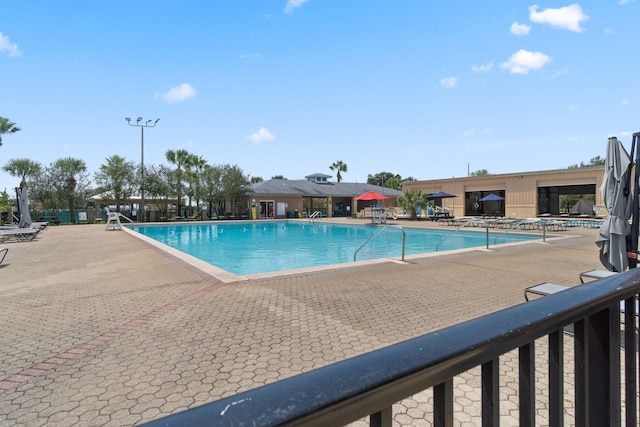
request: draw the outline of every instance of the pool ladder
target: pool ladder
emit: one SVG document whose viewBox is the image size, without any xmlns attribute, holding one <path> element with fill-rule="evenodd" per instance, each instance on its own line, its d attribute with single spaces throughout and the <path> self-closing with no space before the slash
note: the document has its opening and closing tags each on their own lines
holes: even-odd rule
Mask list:
<svg viewBox="0 0 640 427">
<path fill-rule="evenodd" d="M 320 211 L 314 211 L 309 217 L 309 222 L 312 223 L 318 221 L 322 219 L 322 212 Z"/>
<path fill-rule="evenodd" d="M 374 234 L 367 239 L 354 253 L 353 259 L 355 263 L 358 252 L 372 240 L 382 232 L 389 227 L 392 227 L 400 229 L 402 233 L 402 247 L 401 262 L 402 260 L 404 263 L 405 255 L 406 231 L 400 226 L 394 225 L 386 225 L 383 227 Z"/>
<path fill-rule="evenodd" d="M 456 229 L 446 236 L 438 243 L 435 246 L 435 251 L 438 252 L 440 245 L 452 236 L 465 227 L 473 225 L 476 226 L 481 225 L 485 227 L 486 231 L 486 249 L 489 249 L 489 224 L 485 221 L 477 219 L 473 219 L 465 222 Z"/>
</svg>

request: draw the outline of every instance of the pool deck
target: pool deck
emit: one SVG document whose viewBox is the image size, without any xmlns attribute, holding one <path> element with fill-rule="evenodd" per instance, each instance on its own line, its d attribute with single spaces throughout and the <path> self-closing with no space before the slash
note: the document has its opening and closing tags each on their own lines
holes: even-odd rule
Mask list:
<svg viewBox="0 0 640 427">
<path fill-rule="evenodd" d="M 545 281 L 571 286 L 579 284 L 579 272 L 601 268 L 594 240 L 598 230 L 579 227 L 546 235 L 566 238 L 502 247 L 410 258 L 407 262 L 387 261 L 300 271 L 283 275 L 252 276 L 238 281 L 215 278 L 215 271 L 204 271 L 177 254 L 167 254 L 148 242 L 121 231 L 106 231 L 103 225 L 51 226 L 31 242 L 1 243 L 10 250 L 0 269 L 0 426 L 75 425 L 123 426 L 147 421 L 224 397 L 524 302 L 523 288 Z M 456 424 L 476 425 L 479 414 L 478 372 L 472 371 L 460 380 L 470 387 L 456 387 Z M 517 368 L 507 355 L 502 358 L 508 379 L 501 390 L 502 425 L 517 425 Z M 422 419 L 430 404 L 427 392 L 394 406 L 395 421 L 401 425 L 430 425 Z M 430 222 L 397 220 L 389 224 L 443 228 Z M 540 420 L 544 420 L 544 395 L 538 401 Z M 341 219 L 348 223 L 366 223 L 357 219 Z"/>
</svg>

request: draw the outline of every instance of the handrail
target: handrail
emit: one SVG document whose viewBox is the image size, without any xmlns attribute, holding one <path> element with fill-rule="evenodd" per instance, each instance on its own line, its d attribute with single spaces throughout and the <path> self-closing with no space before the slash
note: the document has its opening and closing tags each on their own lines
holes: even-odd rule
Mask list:
<svg viewBox="0 0 640 427">
<path fill-rule="evenodd" d="M 500 238 L 505 236 L 506 234 L 520 226 L 525 221 L 521 219 L 516 219 L 511 227 L 503 232 L 504 233 L 497 234 L 499 233 L 495 233 L 494 238 L 494 245 L 497 244 L 497 240 Z"/>
<path fill-rule="evenodd" d="M 621 340 L 619 301 L 625 300 L 625 325 L 634 324 L 636 296 L 640 290 L 640 269 L 634 269 L 515 306 L 282 380 L 149 422 L 146 426 L 219 425 L 243 425 L 252 423 L 266 426 L 285 425 L 323 426 L 328 425 L 345 425 L 370 414 L 371 425 L 392 426 L 392 405 L 423 390 L 434 389 L 433 417 L 436 425 L 454 425 L 453 378 L 471 369 L 482 366 L 482 396 L 481 409 L 482 425 L 500 425 L 499 357 L 513 350 L 519 349 L 518 361 L 520 389 L 518 410 L 521 425 L 536 425 L 535 348 L 536 340 L 546 336 L 548 340 L 549 425 L 564 425 L 564 385 L 568 380 L 575 389 L 575 425 L 620 425 L 623 412 L 628 425 L 637 425 L 637 332 L 635 327 L 624 327 L 624 345 Z M 574 326 L 575 363 L 571 374 L 564 370 L 563 326 Z M 620 346 L 624 346 L 625 364 L 621 365 Z M 620 383 L 621 373 L 626 381 L 623 388 Z"/>
<path fill-rule="evenodd" d="M 402 251 L 401 260 L 404 261 L 405 255 L 406 232 L 403 227 L 396 225 L 386 225 L 383 227 L 367 239 L 354 253 L 354 262 L 356 261 L 357 253 L 367 244 L 374 238 L 388 227 L 392 227 L 399 228 L 403 234 L 402 247 Z"/>
<path fill-rule="evenodd" d="M 466 221 L 455 230 L 446 236 L 439 242 L 435 246 L 435 251 L 438 251 L 441 244 L 453 235 L 463 228 L 468 225 L 475 224 L 483 224 L 486 229 L 486 248 L 489 249 L 489 227 L 487 222 L 482 220 L 476 219 L 472 219 L 467 221 Z"/>
<path fill-rule="evenodd" d="M 118 216 L 126 220 L 131 223 L 133 223 L 135 222 L 126 216 L 119 212 L 118 211 Z"/>
<path fill-rule="evenodd" d="M 315 222 L 312 220 L 316 219 L 315 220 L 321 219 L 322 212 L 320 211 L 314 211 L 309 217 L 309 222 Z"/>
</svg>

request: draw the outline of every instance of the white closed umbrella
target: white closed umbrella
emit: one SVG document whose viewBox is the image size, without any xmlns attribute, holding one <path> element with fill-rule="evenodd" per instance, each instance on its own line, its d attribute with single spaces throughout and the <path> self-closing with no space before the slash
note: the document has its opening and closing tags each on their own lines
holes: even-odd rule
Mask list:
<svg viewBox="0 0 640 427">
<path fill-rule="evenodd" d="M 32 220 L 29 211 L 29 207 L 28 192 L 26 187 L 19 190 L 19 199 L 20 217 L 18 225 L 19 228 L 29 228 L 32 224 Z"/>
</svg>

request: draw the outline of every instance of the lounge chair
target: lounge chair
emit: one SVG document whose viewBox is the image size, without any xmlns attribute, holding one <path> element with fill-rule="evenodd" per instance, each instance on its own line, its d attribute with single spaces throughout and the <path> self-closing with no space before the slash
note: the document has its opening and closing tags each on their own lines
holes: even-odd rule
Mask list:
<svg viewBox="0 0 640 427">
<path fill-rule="evenodd" d="M 0 259 L 0 265 L 3 262 L 8 252 L 8 248 L 0 248 L 0 252 L 2 255 L 2 257 Z"/>
<path fill-rule="evenodd" d="M 33 229 L 42 230 L 48 227 L 48 222 L 32 222 L 32 223 L 29 227 L 21 228 L 24 229 L 29 229 L 29 228 Z M 8 224 L 0 226 L 0 230 L 14 230 L 21 229 L 18 225 L 14 223 L 15 224 Z"/>
<path fill-rule="evenodd" d="M 36 236 L 40 230 L 31 228 L 19 228 L 15 229 L 4 229 L 0 230 L 0 242 L 16 240 L 14 241 L 29 241 L 34 240 Z"/>
<path fill-rule="evenodd" d="M 528 294 L 533 294 L 541 296 L 550 295 L 571 288 L 569 287 L 548 282 L 544 282 L 527 288 L 524 291 L 525 300 L 529 301 Z M 612 276 L 619 273 L 604 270 L 595 269 L 579 273 L 579 277 L 581 284 L 584 284 L 585 278 L 597 280 Z"/>
<path fill-rule="evenodd" d="M 584 280 L 585 278 L 597 280 L 598 279 L 609 277 L 618 273 L 605 270 L 591 270 L 580 273 L 580 275 L 579 275 L 581 283 L 585 284 Z"/>
<path fill-rule="evenodd" d="M 519 221 L 519 227 L 524 230 L 534 230 L 538 229 L 540 224 L 541 224 L 541 220 L 536 218 L 526 218 Z"/>
</svg>

